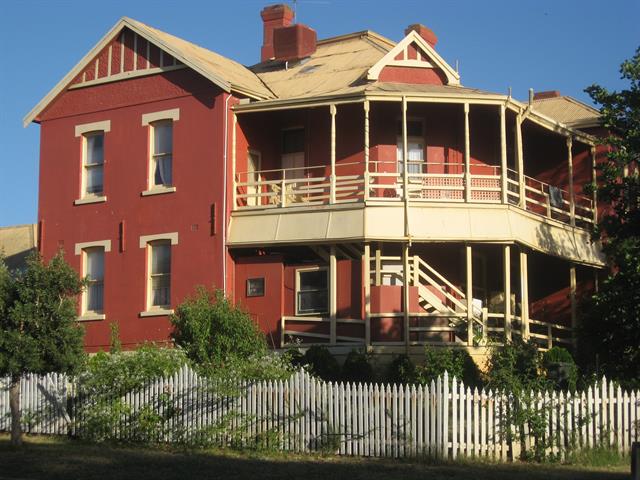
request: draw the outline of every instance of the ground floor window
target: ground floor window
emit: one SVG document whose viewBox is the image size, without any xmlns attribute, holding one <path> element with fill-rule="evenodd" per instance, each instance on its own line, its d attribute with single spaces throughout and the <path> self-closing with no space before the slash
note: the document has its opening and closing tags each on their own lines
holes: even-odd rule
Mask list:
<svg viewBox="0 0 640 480">
<path fill-rule="evenodd" d="M 328 276 L 327 269 L 323 267 L 317 267 L 309 269 L 298 269 L 296 273 L 296 314 L 301 315 L 324 314 L 328 312 Z"/>
</svg>

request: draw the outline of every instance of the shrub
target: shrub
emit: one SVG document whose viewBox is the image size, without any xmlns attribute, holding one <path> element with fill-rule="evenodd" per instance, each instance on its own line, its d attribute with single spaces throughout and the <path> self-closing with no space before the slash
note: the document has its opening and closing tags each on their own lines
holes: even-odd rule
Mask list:
<svg viewBox="0 0 640 480">
<path fill-rule="evenodd" d="M 248 358 L 254 355 L 264 355 L 268 349 L 264 336 L 246 312 L 229 301 L 219 289 L 213 292 L 207 290 L 203 287 L 198 287 L 194 296 L 187 299 L 177 307 L 175 312 L 171 317 L 171 322 L 174 328 L 172 337 L 176 345 L 180 346 L 194 363 L 202 365 L 209 363 L 222 364 L 230 358 Z"/>
<path fill-rule="evenodd" d="M 528 343 L 518 339 L 501 346 L 495 346 L 490 352 L 486 377 L 487 388 L 513 392 L 519 392 L 527 390 L 544 388 L 548 386 L 543 376 L 539 373 L 541 369 L 541 358 L 536 346 L 532 343 Z"/>
<path fill-rule="evenodd" d="M 369 361 L 369 356 L 361 351 L 352 350 L 345 359 L 342 370 L 342 377 L 344 381 L 353 382 L 370 382 L 374 379 L 373 368 Z"/>
<path fill-rule="evenodd" d="M 553 382 L 554 386 L 559 389 L 567 389 L 575 390 L 578 379 L 578 371 L 574 360 L 569 351 L 561 347 L 554 347 L 543 354 L 543 365 L 545 369 L 547 379 Z"/>
<path fill-rule="evenodd" d="M 463 379 L 465 368 L 465 354 L 467 353 L 460 349 L 456 349 L 445 347 L 430 347 L 426 346 L 424 353 L 424 364 L 416 367 L 417 379 L 417 383 L 426 384 L 436 380 L 438 376 L 444 375 L 445 371 L 448 372 L 450 378 L 456 377 L 459 379 Z"/>
<path fill-rule="evenodd" d="M 408 356 L 403 354 L 394 357 L 394 358 L 387 368 L 387 381 L 391 383 L 416 383 L 416 367 Z"/>
<path fill-rule="evenodd" d="M 339 378 L 340 370 L 338 363 L 334 357 L 325 346 L 313 345 L 307 350 L 303 357 L 303 364 L 307 366 L 309 370 L 313 375 L 317 376 L 326 381 L 334 381 Z"/>
</svg>

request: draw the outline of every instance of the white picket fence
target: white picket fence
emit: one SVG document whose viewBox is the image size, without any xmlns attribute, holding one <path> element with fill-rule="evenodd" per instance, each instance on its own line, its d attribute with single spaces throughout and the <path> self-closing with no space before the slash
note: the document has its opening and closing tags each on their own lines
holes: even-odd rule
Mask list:
<svg viewBox="0 0 640 480">
<path fill-rule="evenodd" d="M 515 400 L 508 395 L 470 388 L 454 378 L 450 381 L 446 374 L 428 386 L 336 383 L 318 380 L 301 371 L 284 381 L 241 382 L 224 394 L 217 385 L 185 367 L 172 376 L 155 380 L 121 398 L 130 410 L 120 414 L 105 435 L 128 442 L 139 440 L 191 444 L 249 444 L 257 442 L 275 448 L 297 452 L 328 451 L 343 455 L 390 457 L 430 456 L 439 458 L 488 457 L 504 461 L 520 457 L 523 449 L 530 451 L 537 445 L 548 453 L 563 457 L 569 450 L 606 445 L 628 454 L 632 441 L 639 441 L 640 396 L 638 391 L 625 392 L 604 379 L 595 387 L 579 393 L 561 392 L 532 393 L 527 402 L 544 418 L 544 432 L 537 435 L 526 426 L 522 430 L 508 423 Z M 31 433 L 88 435 L 92 419 L 86 413 L 87 400 L 75 396 L 76 389 L 62 374 L 43 376 L 27 376 L 22 381 L 22 404 L 25 414 L 25 430 Z M 10 430 L 8 383 L 6 379 L 0 385 L 0 430 Z M 148 418 L 150 413 L 155 414 L 162 427 L 140 432 L 141 418 Z"/>
</svg>

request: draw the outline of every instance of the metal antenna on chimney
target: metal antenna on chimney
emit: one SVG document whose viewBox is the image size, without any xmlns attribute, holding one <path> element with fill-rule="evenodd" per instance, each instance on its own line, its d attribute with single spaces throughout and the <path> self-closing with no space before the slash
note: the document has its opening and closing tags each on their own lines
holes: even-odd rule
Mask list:
<svg viewBox="0 0 640 480">
<path fill-rule="evenodd" d="M 293 8 L 293 23 L 296 23 L 297 17 L 297 0 L 292 0 Z"/>
</svg>

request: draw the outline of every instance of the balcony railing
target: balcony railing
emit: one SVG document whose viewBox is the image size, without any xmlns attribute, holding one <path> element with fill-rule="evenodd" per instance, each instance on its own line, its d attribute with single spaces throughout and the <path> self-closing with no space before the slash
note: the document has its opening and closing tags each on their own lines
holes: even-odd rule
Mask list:
<svg viewBox="0 0 640 480">
<path fill-rule="evenodd" d="M 520 177 L 516 171 L 508 169 L 504 180 L 500 166 L 470 163 L 470 173 L 464 173 L 464 164 L 456 163 L 413 162 L 407 163 L 407 198 L 411 203 L 440 202 L 509 204 L 518 206 L 532 213 L 568 224 L 587 228 L 594 221 L 594 207 L 593 200 L 582 195 L 574 195 L 573 205 L 568 191 L 525 175 Z M 368 173 L 364 163 L 355 162 L 335 164 L 335 175 L 330 175 L 329 166 L 319 166 L 266 170 L 238 173 L 235 178 L 234 199 L 235 210 L 299 207 L 372 201 L 379 202 L 399 202 L 405 200 L 404 185 L 404 173 L 398 171 L 398 163 L 394 161 L 370 161 Z"/>
</svg>

